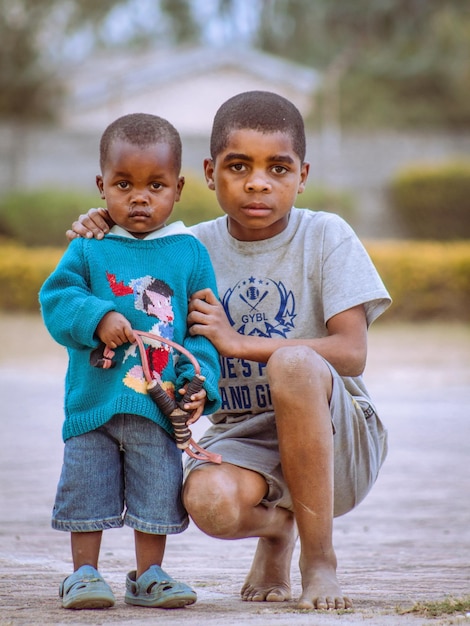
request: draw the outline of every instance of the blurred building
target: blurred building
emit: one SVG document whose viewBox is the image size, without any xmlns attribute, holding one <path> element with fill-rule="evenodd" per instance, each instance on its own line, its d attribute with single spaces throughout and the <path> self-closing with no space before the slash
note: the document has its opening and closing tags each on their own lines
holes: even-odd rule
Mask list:
<svg viewBox="0 0 470 626">
<path fill-rule="evenodd" d="M 140 112 L 157 114 L 169 120 L 185 136 L 201 135 L 208 137 L 215 112 L 226 99 L 240 92 L 251 90 L 275 91 L 293 101 L 304 116 L 311 112 L 314 102 L 314 95 L 320 80 L 318 71 L 242 46 L 228 47 L 166 50 L 156 49 L 143 52 L 115 51 L 91 58 L 65 77 L 68 96 L 62 116 L 62 124 L 65 129 L 101 132 L 112 120 L 127 113 Z"/>
</svg>

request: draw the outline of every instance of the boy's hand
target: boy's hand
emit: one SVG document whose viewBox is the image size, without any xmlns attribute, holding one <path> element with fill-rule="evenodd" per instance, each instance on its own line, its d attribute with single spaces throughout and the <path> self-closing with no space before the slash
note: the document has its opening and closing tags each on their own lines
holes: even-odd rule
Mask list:
<svg viewBox="0 0 470 626">
<path fill-rule="evenodd" d="M 191 395 L 191 401 L 184 404 L 184 410 L 191 414 L 187 421 L 188 426 L 196 422 L 200 417 L 202 415 L 205 404 L 206 396 L 206 392 L 204 388 L 201 388 L 199 391 Z M 179 390 L 180 395 L 184 396 L 186 392 L 186 387 Z"/>
<path fill-rule="evenodd" d="M 100 340 L 109 348 L 114 349 L 125 343 L 135 343 L 135 337 L 131 326 L 128 320 L 121 314 L 115 311 L 111 311 L 104 316 L 99 323 L 95 331 Z"/>
<path fill-rule="evenodd" d="M 221 304 L 214 294 L 211 289 L 203 289 L 193 294 L 190 299 L 188 320 L 189 332 L 192 335 L 200 335 L 204 336 L 210 340 L 222 356 L 231 356 L 235 353 L 233 347 L 240 339 L 240 335 L 233 329 L 228 320 Z"/>
<path fill-rule="evenodd" d="M 73 222 L 72 227 L 73 228 L 66 231 L 66 238 L 70 241 L 77 237 L 102 239 L 108 232 L 113 223 L 106 209 L 104 208 L 93 208 L 88 211 L 88 214 L 80 215 L 77 221 Z"/>
</svg>

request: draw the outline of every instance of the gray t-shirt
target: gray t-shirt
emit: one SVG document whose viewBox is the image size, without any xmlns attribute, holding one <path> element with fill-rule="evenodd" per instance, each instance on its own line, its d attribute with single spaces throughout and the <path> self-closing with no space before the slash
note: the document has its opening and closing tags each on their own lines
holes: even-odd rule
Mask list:
<svg viewBox="0 0 470 626">
<path fill-rule="evenodd" d="M 279 234 L 267 240 L 249 242 L 236 240 L 228 233 L 226 216 L 196 225 L 190 229 L 207 248 L 214 266 L 220 298 L 232 326 L 241 334 L 266 337 L 311 338 L 327 336 L 326 322 L 335 315 L 359 304 L 364 304 L 369 326 L 390 305 L 391 299 L 368 254 L 354 232 L 346 222 L 335 214 L 292 208 L 287 228 Z M 272 410 L 269 388 L 265 374 L 265 364 L 225 357 L 221 359 L 222 372 L 221 385 L 222 407 L 212 418 L 214 422 L 220 421 L 224 415 L 257 413 Z M 347 389 L 354 396 L 370 399 L 361 377 L 343 379 Z"/>
</svg>

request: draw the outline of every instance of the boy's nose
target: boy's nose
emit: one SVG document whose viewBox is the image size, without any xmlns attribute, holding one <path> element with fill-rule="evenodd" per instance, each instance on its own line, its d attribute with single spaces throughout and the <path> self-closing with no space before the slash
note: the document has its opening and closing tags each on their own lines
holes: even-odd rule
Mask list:
<svg viewBox="0 0 470 626">
<path fill-rule="evenodd" d="M 270 184 L 266 180 L 263 176 L 259 175 L 254 175 L 247 181 L 246 186 L 247 191 L 254 192 L 262 192 L 269 191 L 271 188 Z"/>
<path fill-rule="evenodd" d="M 133 194 L 132 195 L 132 203 L 139 204 L 147 204 L 149 203 L 148 194 L 147 190 L 134 190 Z"/>
</svg>

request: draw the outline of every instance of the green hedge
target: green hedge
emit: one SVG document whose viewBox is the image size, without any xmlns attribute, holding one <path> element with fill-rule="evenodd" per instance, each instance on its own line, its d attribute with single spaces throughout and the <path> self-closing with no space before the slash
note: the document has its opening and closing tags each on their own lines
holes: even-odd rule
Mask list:
<svg viewBox="0 0 470 626">
<path fill-rule="evenodd" d="M 395 242 L 370 242 L 365 244 L 394 301 L 393 306 L 384 314 L 384 319 L 410 320 L 434 320 L 441 319 L 468 322 L 470 307 L 470 241 L 454 242 L 393 241 Z"/>
<path fill-rule="evenodd" d="M 369 241 L 365 244 L 395 303 L 384 315 L 383 320 L 424 320 L 439 319 L 468 322 L 470 307 L 470 242 L 449 243 L 429 242 L 387 242 Z M 0 247 L 0 311 L 38 311 L 37 294 L 43 282 L 54 268 L 63 252 L 62 248 L 28 248 L 3 242 Z"/>
<path fill-rule="evenodd" d="M 39 311 L 38 298 L 38 293 L 42 284 L 55 267 L 63 253 L 63 249 L 57 248 L 29 248 L 12 244 L 0 242 L 0 309 L 6 311 Z"/>
<path fill-rule="evenodd" d="M 470 161 L 454 161 L 441 164 L 427 165 L 418 164 L 405 168 L 398 172 L 392 180 L 389 188 L 391 205 L 410 238 L 446 240 L 470 238 Z"/>
<path fill-rule="evenodd" d="M 48 188 L 25 191 L 17 191 L 4 195 L 0 200 L 0 234 L 11 238 L 28 246 L 61 246 L 66 245 L 65 232 L 81 213 L 85 213 L 90 207 L 100 206 L 101 201 L 98 194 L 77 192 L 72 190 L 52 190 Z"/>
</svg>

